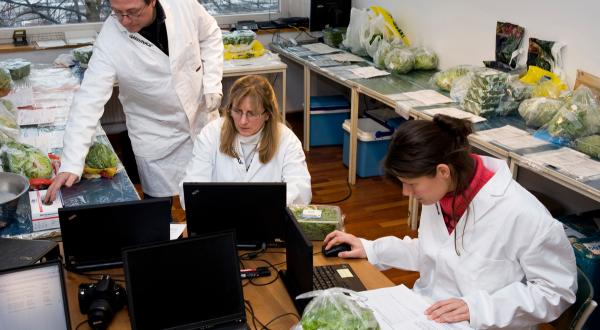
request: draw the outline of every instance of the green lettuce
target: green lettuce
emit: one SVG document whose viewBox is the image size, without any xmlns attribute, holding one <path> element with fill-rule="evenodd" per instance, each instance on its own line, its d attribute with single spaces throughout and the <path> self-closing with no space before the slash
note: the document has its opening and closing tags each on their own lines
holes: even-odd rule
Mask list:
<svg viewBox="0 0 600 330">
<path fill-rule="evenodd" d="M 3 162 L 4 170 L 9 172 L 21 174 L 29 178 L 51 178 L 52 174 L 52 167 L 50 159 L 38 149 L 32 146 L 16 142 L 7 142 L 3 148 Z"/>
<path fill-rule="evenodd" d="M 336 293 L 334 294 L 328 294 L 323 298 L 319 296 L 315 297 L 307 307 L 302 317 L 301 322 L 303 330 L 337 330 L 342 329 L 365 330 L 372 330 L 379 329 L 379 325 L 371 309 L 362 307 L 342 293 Z"/>
<path fill-rule="evenodd" d="M 116 155 L 110 147 L 105 144 L 95 142 L 90 148 L 86 157 L 85 163 L 88 167 L 96 169 L 101 169 L 113 167 L 117 166 L 118 159 Z"/>
</svg>

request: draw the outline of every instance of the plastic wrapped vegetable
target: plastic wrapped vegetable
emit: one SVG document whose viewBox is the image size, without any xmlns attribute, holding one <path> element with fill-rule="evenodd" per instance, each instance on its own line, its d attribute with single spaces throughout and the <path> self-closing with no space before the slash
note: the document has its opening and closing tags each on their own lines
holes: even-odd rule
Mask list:
<svg viewBox="0 0 600 330">
<path fill-rule="evenodd" d="M 94 142 L 89 150 L 85 160 L 84 173 L 84 177 L 89 179 L 93 178 L 97 178 L 102 176 L 112 178 L 117 172 L 118 158 L 110 146 L 102 143 Z"/>
<path fill-rule="evenodd" d="M 42 152 L 38 149 L 32 146 L 12 141 L 7 143 L 1 148 L 4 170 L 8 172 L 18 173 L 27 177 L 30 179 L 39 178 L 51 178 L 52 174 L 52 165 L 50 160 L 47 155 Z"/>
<path fill-rule="evenodd" d="M 80 65 L 84 66 L 84 68 L 88 64 L 93 52 L 93 46 L 89 45 L 91 46 L 86 46 L 74 49 L 73 52 L 74 59 L 80 63 Z"/>
<path fill-rule="evenodd" d="M 570 140 L 591 135 L 597 133 L 600 128 L 600 111 L 597 100 L 591 90 L 584 86 L 580 86 L 573 94 L 572 98 L 564 103 L 557 113 L 545 127 L 548 133 L 553 137 Z"/>
<path fill-rule="evenodd" d="M 388 52 L 384 60 L 386 68 L 397 74 L 403 74 L 408 72 L 412 70 L 414 66 L 415 62 L 415 57 L 413 53 L 409 49 L 405 48 L 394 48 Z"/>
<path fill-rule="evenodd" d="M 224 33 L 222 37 L 224 45 L 250 45 L 254 41 L 256 37 L 256 33 L 250 30 L 237 30 L 229 33 Z"/>
<path fill-rule="evenodd" d="M 496 111 L 498 115 L 505 116 L 509 115 L 516 111 L 523 100 L 527 99 L 531 97 L 532 90 L 532 86 L 525 84 L 518 79 L 518 75 L 511 75 L 508 79 L 508 87 L 507 85 L 506 93 L 502 99 Z"/>
<path fill-rule="evenodd" d="M 0 97 L 3 97 L 9 94 L 12 89 L 12 78 L 9 71 L 7 69 L 0 67 Z"/>
<path fill-rule="evenodd" d="M 425 47 L 417 47 L 412 49 L 415 59 L 414 69 L 419 70 L 429 70 L 436 69 L 438 65 L 438 57 L 432 50 Z"/>
<path fill-rule="evenodd" d="M 373 57 L 373 61 L 376 66 L 377 67 L 381 69 L 385 69 L 385 58 L 387 55 L 393 48 L 392 44 L 384 40 L 379 43 L 379 46 Z"/>
<path fill-rule="evenodd" d="M 323 37 L 324 43 L 332 47 L 336 47 L 337 48 L 342 42 L 344 38 L 344 36 L 346 32 L 346 28 L 338 27 L 334 27 L 336 28 L 327 28 L 323 30 Z"/>
<path fill-rule="evenodd" d="M 12 103 L 7 100 L 0 100 L 0 119 L 0 143 L 5 143 L 9 141 L 15 141 L 19 136 L 19 128 L 17 120 L 17 115 L 12 107 Z M 6 108 L 8 104 L 10 108 Z"/>
<path fill-rule="evenodd" d="M 445 91 L 450 91 L 455 80 L 456 79 L 461 77 L 465 75 L 469 72 L 473 70 L 473 67 L 464 65 L 460 65 L 448 69 L 443 71 L 438 72 L 434 74 L 431 80 L 432 84 Z"/>
<path fill-rule="evenodd" d="M 538 128 L 549 122 L 556 114 L 563 103 L 563 101 L 555 99 L 543 97 L 534 97 L 536 98 L 525 99 L 519 106 L 518 111 L 522 118 L 523 117 L 526 122 L 527 126 Z"/>
<path fill-rule="evenodd" d="M 11 59 L 2 62 L 1 66 L 5 67 L 9 71 L 11 76 L 13 80 L 18 80 L 28 76 L 30 74 L 31 64 L 30 62 L 23 59 Z"/>
<path fill-rule="evenodd" d="M 586 137 L 580 138 L 575 141 L 575 149 L 597 159 L 600 159 L 600 135 L 592 135 Z"/>
<path fill-rule="evenodd" d="M 290 205 L 289 208 L 308 239 L 322 241 L 326 235 L 337 229 L 343 229 L 343 221 L 340 208 L 338 206 L 322 205 Z"/>
<path fill-rule="evenodd" d="M 301 295 L 297 298 L 307 298 L 314 297 L 306 307 L 302 316 L 301 323 L 303 330 L 337 330 L 342 329 L 365 330 L 372 330 L 379 329 L 379 325 L 372 310 L 362 306 L 357 302 L 358 296 L 353 291 L 339 288 L 334 288 L 326 290 L 309 292 Z M 348 297 L 345 293 L 352 295 Z"/>
<path fill-rule="evenodd" d="M 502 99 L 506 94 L 508 74 L 492 69 L 481 69 L 473 72 L 471 82 L 464 98 L 461 104 L 464 110 L 474 114 L 484 116 L 495 115 Z"/>
</svg>

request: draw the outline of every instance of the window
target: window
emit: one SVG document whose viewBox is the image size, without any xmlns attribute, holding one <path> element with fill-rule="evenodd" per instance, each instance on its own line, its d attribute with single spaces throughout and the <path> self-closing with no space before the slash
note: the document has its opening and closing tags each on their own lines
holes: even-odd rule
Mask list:
<svg viewBox="0 0 600 330">
<path fill-rule="evenodd" d="M 108 0 L 4 0 L 0 2 L 0 28 L 5 27 L 24 27 L 44 25 L 67 24 L 75 23 L 98 22 L 104 21 L 110 13 L 110 5 Z"/>
<path fill-rule="evenodd" d="M 199 0 L 200 2 L 211 15 L 216 16 L 241 15 L 255 14 L 276 13 L 280 12 L 279 4 L 279 0 Z"/>
</svg>

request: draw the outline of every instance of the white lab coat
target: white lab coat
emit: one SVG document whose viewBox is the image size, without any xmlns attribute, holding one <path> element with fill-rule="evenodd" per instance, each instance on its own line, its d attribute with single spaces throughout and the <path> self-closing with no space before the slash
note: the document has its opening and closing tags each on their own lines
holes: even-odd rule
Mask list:
<svg viewBox="0 0 600 330">
<path fill-rule="evenodd" d="M 482 157 L 485 166 L 495 174 L 474 197 L 466 214 L 459 221 L 452 235 L 447 232 L 438 204 L 423 206 L 418 235 L 418 239 L 386 237 L 372 241 L 362 240 L 369 260 L 382 270 L 391 267 L 420 271 L 420 277 L 413 287 L 416 292 L 435 301 L 456 297 L 460 297 L 467 303 L 470 314 L 470 326 L 479 329 L 503 327 L 514 329 L 535 329 L 537 324 L 554 320 L 574 301 L 577 284 L 577 274 L 574 253 L 561 224 L 551 216 L 541 203 L 514 180 L 504 160 Z M 455 252 L 454 233 L 458 234 L 457 245 L 460 256 Z"/>
<path fill-rule="evenodd" d="M 287 204 L 309 204 L 312 196 L 311 187 L 311 178 L 308 171 L 302 146 L 295 134 L 288 127 L 280 123 L 280 137 L 278 150 L 272 159 L 266 164 L 260 162 L 258 153 L 254 154 L 248 170 L 246 172 L 246 164 L 243 157 L 233 158 L 219 151 L 221 140 L 221 130 L 223 123 L 223 118 L 213 121 L 206 125 L 195 140 L 192 160 L 187 167 L 185 176 L 180 185 L 180 195 L 181 204 L 184 205 L 183 182 L 286 182 L 287 198 Z M 235 140 L 237 150 L 242 150 L 239 140 Z"/>
<path fill-rule="evenodd" d="M 130 33 L 114 18 L 108 16 L 94 45 L 93 53 L 80 89 L 73 100 L 64 138 L 61 172 L 82 173 L 86 154 L 91 143 L 97 124 L 110 97 L 115 81 L 119 82 L 119 98 L 123 106 L 129 135 L 136 158 L 149 161 L 162 159 L 193 138 L 206 123 L 208 114 L 204 111 L 204 94 L 215 93 L 222 94 L 223 48 L 221 34 L 216 22 L 196 0 L 159 0 L 165 13 L 169 52 L 169 57 L 138 33 Z M 171 187 L 152 187 L 152 191 L 164 190 L 166 194 L 176 193 L 183 170 L 183 165 L 179 173 L 163 173 L 173 177 Z M 149 176 L 144 182 L 153 182 Z"/>
</svg>

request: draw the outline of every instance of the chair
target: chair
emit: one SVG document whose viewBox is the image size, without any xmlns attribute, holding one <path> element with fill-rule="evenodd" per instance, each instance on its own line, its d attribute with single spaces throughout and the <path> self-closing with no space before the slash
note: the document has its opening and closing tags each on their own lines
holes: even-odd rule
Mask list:
<svg viewBox="0 0 600 330">
<path fill-rule="evenodd" d="M 581 330 L 589 317 L 596 307 L 597 306 L 597 302 L 593 300 L 594 291 L 591 282 L 583 272 L 578 267 L 578 277 L 577 275 L 578 289 L 576 295 L 576 302 L 568 308 L 560 317 L 550 324 L 556 329 L 573 330 Z"/>
</svg>

